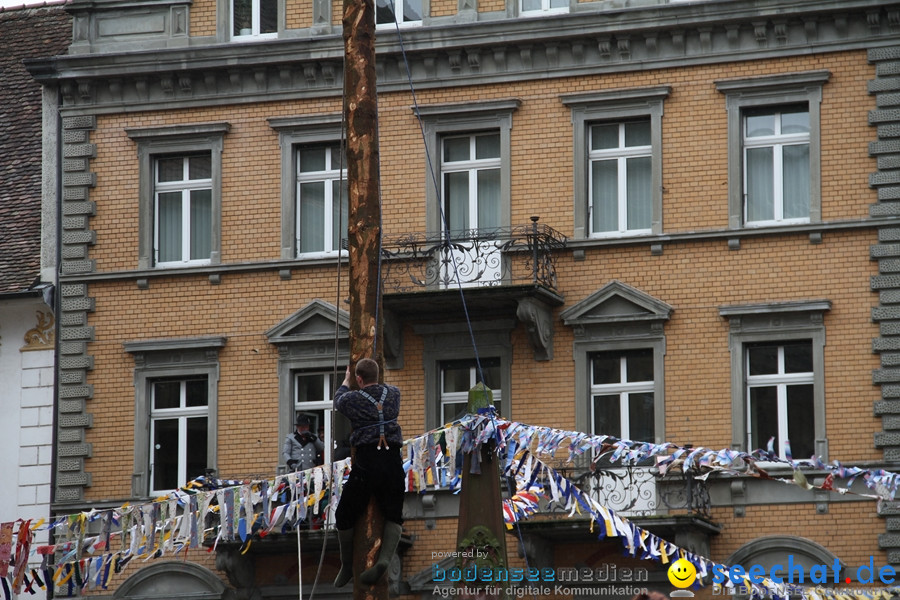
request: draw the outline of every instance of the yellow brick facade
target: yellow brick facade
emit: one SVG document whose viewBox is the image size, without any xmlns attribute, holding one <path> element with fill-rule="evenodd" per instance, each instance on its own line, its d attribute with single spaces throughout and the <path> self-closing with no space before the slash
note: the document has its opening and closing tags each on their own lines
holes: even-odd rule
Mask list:
<svg viewBox="0 0 900 600">
<path fill-rule="evenodd" d="M 529 77 L 478 77 L 458 85 L 452 81 L 416 90 L 416 102 L 424 108 L 453 103 L 461 106 L 515 99 L 509 148 L 511 225 L 527 224 L 532 216 L 570 238 L 570 246 L 556 254 L 557 291 L 564 304 L 552 308 L 552 360 L 536 361 L 526 322 L 517 321 L 508 336 L 512 375 L 507 383 L 511 420 L 568 430 L 579 427 L 578 408 L 590 399 L 575 397 L 580 330 L 564 324 L 560 315 L 615 280 L 673 308 L 661 327 L 665 342 L 663 373 L 664 430 L 657 437 L 677 444 L 716 449 L 733 448 L 732 359 L 729 348 L 734 323 L 720 313 L 722 307 L 828 301 L 831 307 L 823 311 L 825 428 L 829 457 L 845 464 L 880 465 L 884 460 L 883 450 L 871 441 L 884 427 L 871 407 L 883 397 L 872 376 L 882 365 L 872 341 L 881 334 L 871 312 L 880 302 L 872 283 L 881 271 L 870 253 L 879 238 L 877 226 L 865 223 L 880 198 L 868 179 L 879 168 L 869 146 L 879 138 L 866 116 L 878 106 L 866 87 L 878 75 L 863 47 L 746 60 L 734 53 L 726 59 L 619 69 L 589 68 Z M 315 89 L 248 102 L 243 99 L 98 110 L 88 140 L 93 145 L 90 229 L 97 234 L 88 251 L 93 270 L 83 280 L 94 303 L 86 324 L 93 330 L 84 352 L 93 358 L 84 383 L 92 389 L 87 409 L 93 417 L 82 441 L 92 448 L 83 465 L 91 484 L 84 487 L 83 504 L 131 501 L 135 450 L 135 358 L 127 344 L 150 340 L 225 338 L 218 352 L 216 475 L 230 479 L 272 478 L 279 463 L 280 353 L 266 333 L 317 299 L 347 309 L 348 274 L 332 262 L 282 258 L 282 190 L 291 187 L 282 171 L 282 137 L 271 121 L 338 115 L 342 109 L 341 97 Z M 715 82 L 828 70 L 821 101 L 821 230 L 814 225 L 757 232 L 729 231 L 729 149 L 727 99 Z M 647 239 L 590 241 L 577 238 L 572 109 L 561 100 L 573 94 L 649 88 L 668 85 L 661 121 L 662 233 Z M 221 268 L 139 272 L 141 175 L 135 129 L 226 123 L 221 161 Z M 709 558 L 723 562 L 750 542 L 766 536 L 794 536 L 817 542 L 848 565 L 887 564 L 892 558 L 878 544 L 886 525 L 873 500 L 829 501 L 821 513 L 813 491 L 793 503 L 750 503 L 739 516 L 729 501 L 712 507 L 711 520 L 721 531 L 709 538 Z M 410 92 L 394 86 L 378 95 L 384 235 L 426 231 L 428 163 Z M 401 322 L 402 368 L 386 370 L 384 380 L 403 389 L 404 401 L 400 422 L 407 439 L 427 429 L 426 413 L 437 401 L 425 383 L 430 345 L 412 317 Z M 404 527 L 413 544 L 403 551 L 402 576 L 408 579 L 435 564 L 433 552 L 453 549 L 458 519 L 442 515 L 408 520 Z M 548 546 L 551 557 L 517 556 L 515 535 L 507 535 L 511 566 L 524 566 L 529 559 L 561 567 L 619 561 L 616 544 L 557 535 Z M 191 7 L 191 37 L 215 36 L 217 0 L 197 0 Z M 280 557 L 264 568 L 260 578 L 297 584 L 293 557 Z M 299 30 L 313 26 L 313 6 L 287 1 L 286 29 Z M 458 11 L 458 0 L 430 0 L 430 18 L 451 17 Z M 303 581 L 316 578 L 314 549 L 304 547 Z M 489 0 L 477 2 L 477 13 L 502 13 L 508 3 Z M 192 552 L 185 559 L 215 570 L 214 553 Z M 331 579 L 339 565 L 331 551 L 320 576 Z M 665 589 L 664 568 L 653 564 L 654 586 Z M 134 562 L 112 582 L 117 586 L 141 567 Z M 340 23 L 341 2 L 333 1 L 332 24 Z M 423 597 L 406 589 L 405 599 Z"/>
</svg>

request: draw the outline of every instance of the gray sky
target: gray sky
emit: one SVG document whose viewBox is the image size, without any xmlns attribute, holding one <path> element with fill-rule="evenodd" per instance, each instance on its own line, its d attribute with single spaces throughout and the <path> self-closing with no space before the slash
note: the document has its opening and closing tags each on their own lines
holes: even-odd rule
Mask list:
<svg viewBox="0 0 900 600">
<path fill-rule="evenodd" d="M 54 4 L 61 3 L 63 0 L 0 0 L 0 7 L 20 7 L 24 5 L 31 6 L 37 5 L 38 6 L 45 4 Z"/>
</svg>

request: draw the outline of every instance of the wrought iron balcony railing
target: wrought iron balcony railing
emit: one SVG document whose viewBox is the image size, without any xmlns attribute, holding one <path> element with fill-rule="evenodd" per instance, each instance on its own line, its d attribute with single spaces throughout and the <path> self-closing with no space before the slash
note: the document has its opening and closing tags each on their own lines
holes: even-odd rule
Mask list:
<svg viewBox="0 0 900 600">
<path fill-rule="evenodd" d="M 567 237 L 548 226 L 537 224 L 538 217 L 532 217 L 532 224 L 509 227 L 455 231 L 445 234 L 414 233 L 384 238 L 382 245 L 382 278 L 386 294 L 428 290 L 452 289 L 458 286 L 471 287 L 504 286 L 529 284 L 542 286 L 552 291 L 557 291 L 556 253 L 566 247 Z"/>
</svg>

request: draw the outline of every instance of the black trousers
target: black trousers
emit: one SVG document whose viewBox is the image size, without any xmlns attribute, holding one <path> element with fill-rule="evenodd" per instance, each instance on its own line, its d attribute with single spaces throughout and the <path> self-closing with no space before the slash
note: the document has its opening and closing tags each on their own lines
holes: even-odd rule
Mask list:
<svg viewBox="0 0 900 600">
<path fill-rule="evenodd" d="M 374 497 L 386 521 L 403 524 L 402 512 L 405 490 L 405 477 L 400 450 L 400 444 L 391 444 L 390 449 L 379 449 L 374 445 L 359 446 L 355 448 L 355 455 L 348 480 L 344 486 L 335 515 L 337 529 L 342 530 L 353 528 L 359 518 L 365 514 L 370 498 Z"/>
</svg>

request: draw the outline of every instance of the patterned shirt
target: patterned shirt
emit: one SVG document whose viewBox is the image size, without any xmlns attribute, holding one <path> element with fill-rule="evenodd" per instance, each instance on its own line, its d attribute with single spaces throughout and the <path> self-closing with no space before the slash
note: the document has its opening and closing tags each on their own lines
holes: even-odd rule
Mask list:
<svg viewBox="0 0 900 600">
<path fill-rule="evenodd" d="M 351 391 L 347 386 L 341 385 L 334 395 L 334 408 L 350 420 L 353 430 L 350 436 L 350 443 L 353 447 L 370 444 L 378 444 L 380 428 L 379 415 L 376 404 L 359 391 Z M 373 384 L 365 387 L 364 391 L 377 401 L 381 400 L 383 392 L 387 390 L 383 404 L 384 430 L 386 441 L 391 445 L 395 444 L 400 445 L 403 441 L 401 429 L 397 422 L 400 406 L 400 392 L 398 388 L 384 384 Z"/>
</svg>

